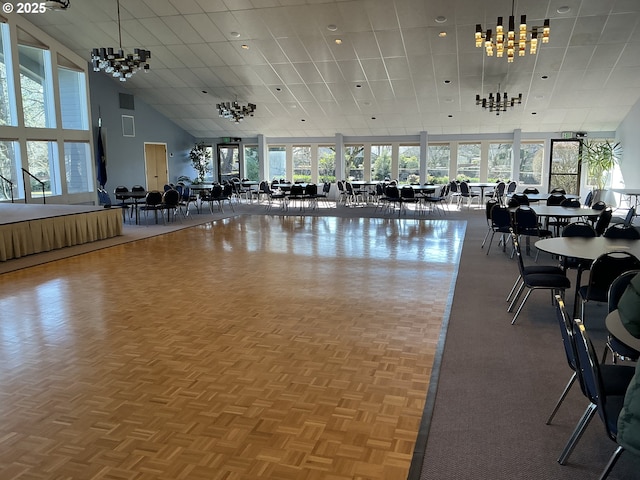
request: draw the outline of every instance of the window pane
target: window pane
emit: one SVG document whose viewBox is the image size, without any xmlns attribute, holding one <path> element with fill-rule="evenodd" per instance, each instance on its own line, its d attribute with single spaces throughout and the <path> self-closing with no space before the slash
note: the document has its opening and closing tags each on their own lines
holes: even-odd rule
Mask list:
<svg viewBox="0 0 640 480">
<path fill-rule="evenodd" d="M 458 146 L 457 169 L 457 175 L 459 180 L 468 179 L 475 182 L 479 181 L 479 176 L 481 153 L 481 147 L 479 143 L 475 143 L 473 144 L 461 144 Z"/>
<path fill-rule="evenodd" d="M 62 124 L 63 129 L 88 130 L 89 127 L 85 76 L 83 72 L 79 72 L 59 67 L 58 70 Z"/>
<path fill-rule="evenodd" d="M 492 182 L 501 180 L 504 181 L 510 179 L 513 155 L 513 144 L 492 143 L 489 145 L 488 172 L 488 182 Z"/>
<path fill-rule="evenodd" d="M 252 181 L 259 181 L 259 163 L 258 150 L 257 146 L 245 146 L 244 151 L 244 177 Z"/>
<path fill-rule="evenodd" d="M 293 181 L 310 182 L 311 180 L 311 146 L 294 146 L 292 151 L 293 163 Z"/>
<path fill-rule="evenodd" d="M 286 178 L 286 151 L 285 147 L 269 147 L 269 167 L 268 176 L 273 179 L 278 179 L 278 180 Z"/>
<path fill-rule="evenodd" d="M 20 45 L 18 46 L 20 69 L 20 80 L 25 126 L 37 128 L 56 128 L 54 102 L 52 93 L 50 52 L 42 49 Z"/>
<path fill-rule="evenodd" d="M 519 184 L 526 185 L 542 185 L 542 170 L 544 158 L 544 143 L 522 143 L 520 153 Z"/>
<path fill-rule="evenodd" d="M 405 146 L 399 145 L 399 181 L 402 183 L 420 183 L 419 169 L 420 147 L 418 146 Z"/>
<path fill-rule="evenodd" d="M 27 148 L 28 171 L 34 176 L 44 183 L 44 189 L 45 195 L 56 195 L 61 193 L 59 177 L 57 147 L 56 142 L 40 141 L 27 141 Z M 37 181 L 29 177 L 31 186 L 31 197 L 42 197 L 42 185 Z"/>
<path fill-rule="evenodd" d="M 335 161 L 335 148 L 331 147 L 320 146 L 318 149 L 318 156 L 319 178 L 324 182 L 336 182 Z"/>
<path fill-rule="evenodd" d="M 18 142 L 12 141 L 0 141 L 0 175 L 13 182 L 13 198 L 21 198 L 19 190 L 19 181 L 21 172 L 20 167 L 17 163 L 18 155 L 17 156 L 18 146 Z M 11 199 L 12 197 L 11 185 L 0 179 L 0 200 Z"/>
<path fill-rule="evenodd" d="M 356 145 L 352 146 L 345 146 L 345 162 L 346 178 L 351 181 L 356 180 L 364 180 L 364 173 L 363 169 L 364 165 L 364 149 L 363 145 Z"/>
<path fill-rule="evenodd" d="M 372 180 L 379 181 L 391 179 L 391 167 L 392 149 L 391 145 L 372 145 L 371 150 Z"/>
<path fill-rule="evenodd" d="M 450 144 L 434 144 L 432 145 L 428 145 L 427 163 L 428 181 L 437 184 L 445 184 L 449 182 L 450 150 Z"/>
<path fill-rule="evenodd" d="M 67 187 L 68 193 L 74 193 L 89 192 L 94 190 L 93 173 L 91 166 L 92 158 L 90 154 L 90 148 L 88 143 L 76 142 L 65 142 L 64 149 L 66 176 Z"/>
<path fill-rule="evenodd" d="M 9 32 L 9 25 L 0 22 L 0 125 L 8 125 L 17 126 L 15 99 L 13 94 L 14 88 L 12 68 L 12 61 Z M 8 95 L 10 90 L 13 95 Z"/>
</svg>

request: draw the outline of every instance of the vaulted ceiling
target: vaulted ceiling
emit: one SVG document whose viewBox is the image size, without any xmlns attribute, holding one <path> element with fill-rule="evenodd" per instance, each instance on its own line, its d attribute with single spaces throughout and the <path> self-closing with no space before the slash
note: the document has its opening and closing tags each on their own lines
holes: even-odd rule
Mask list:
<svg viewBox="0 0 640 480">
<path fill-rule="evenodd" d="M 542 25 L 544 18 L 550 18 L 551 32 L 549 44 L 541 44 L 536 55 L 517 56 L 511 64 L 504 58 L 488 57 L 474 43 L 476 24 L 495 29 L 497 16 L 509 17 L 513 2 L 503 0 L 120 0 L 123 48 L 130 53 L 135 46 L 151 50 L 150 72 L 137 74 L 122 85 L 196 137 L 249 137 L 261 133 L 269 137 L 333 136 L 336 132 L 355 136 L 414 135 L 423 130 L 433 134 L 460 133 L 486 133 L 556 131 L 614 131 L 640 96 L 640 0 L 515 0 L 515 16 L 526 15 L 528 25 Z M 118 47 L 117 0 L 72 0 L 69 10 L 28 15 L 29 20 L 88 61 L 92 47 Z M 523 93 L 523 103 L 498 116 L 476 105 L 475 97 L 497 91 L 498 85 L 511 96 Z M 254 116 L 238 124 L 218 117 L 216 103 L 236 100 L 258 105 Z"/>
</svg>

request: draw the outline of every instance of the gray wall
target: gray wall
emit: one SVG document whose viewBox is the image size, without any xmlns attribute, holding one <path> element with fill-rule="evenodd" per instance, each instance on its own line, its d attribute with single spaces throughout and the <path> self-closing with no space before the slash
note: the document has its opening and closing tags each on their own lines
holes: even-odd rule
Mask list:
<svg viewBox="0 0 640 480">
<path fill-rule="evenodd" d="M 188 154 L 195 142 L 194 137 L 160 113 L 134 96 L 134 110 L 120 109 L 119 93 L 132 94 L 120 86 L 119 82 L 109 77 L 105 73 L 89 71 L 89 75 L 92 124 L 94 132 L 98 125 L 98 114 L 102 119 L 102 127 L 107 163 L 108 178 L 106 188 L 111 193 L 118 184 L 130 187 L 135 184 L 145 185 L 145 180 L 144 142 L 166 143 L 168 155 L 169 181 L 174 183 L 180 174 L 193 178 L 195 174 L 190 162 Z M 124 137 L 122 129 L 122 115 L 134 116 L 135 137 Z"/>
<path fill-rule="evenodd" d="M 621 143 L 622 149 L 622 159 L 620 163 L 620 167 L 626 188 L 640 188 L 640 100 L 633 107 L 618 129 L 618 139 Z"/>
</svg>

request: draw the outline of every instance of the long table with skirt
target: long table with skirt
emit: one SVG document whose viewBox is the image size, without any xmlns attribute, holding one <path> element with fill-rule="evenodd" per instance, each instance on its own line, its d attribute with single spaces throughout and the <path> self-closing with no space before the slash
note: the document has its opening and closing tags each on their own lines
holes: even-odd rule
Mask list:
<svg viewBox="0 0 640 480">
<path fill-rule="evenodd" d="M 29 255 L 114 237 L 122 234 L 123 224 L 120 209 L 112 208 L 98 208 L 94 206 L 50 205 L 16 204 L 0 204 L 0 262 Z"/>
</svg>

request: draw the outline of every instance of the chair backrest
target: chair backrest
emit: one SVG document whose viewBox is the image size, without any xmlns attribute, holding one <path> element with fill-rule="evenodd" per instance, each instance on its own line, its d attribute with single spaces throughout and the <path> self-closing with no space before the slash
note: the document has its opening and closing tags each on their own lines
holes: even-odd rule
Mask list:
<svg viewBox="0 0 640 480">
<path fill-rule="evenodd" d="M 345 190 L 344 187 L 344 183 L 342 181 L 338 181 L 337 183 L 337 187 L 339 191 L 343 192 Z"/>
<path fill-rule="evenodd" d="M 513 181 L 512 181 L 508 184 L 507 189 L 507 194 L 511 194 L 515 192 L 517 187 L 517 182 Z"/>
<path fill-rule="evenodd" d="M 164 190 L 165 192 L 172 189 L 173 187 L 169 184 L 165 184 L 163 188 L 163 192 Z"/>
<path fill-rule="evenodd" d="M 498 204 L 492 208 L 491 213 L 491 224 L 493 228 L 501 228 L 508 227 L 511 223 L 511 214 L 508 207 Z"/>
<path fill-rule="evenodd" d="M 146 205 L 153 206 L 158 205 L 162 203 L 163 195 L 163 193 L 159 191 L 155 190 L 151 191 L 149 191 L 146 196 L 146 200 L 145 201 Z"/>
<path fill-rule="evenodd" d="M 109 195 L 107 191 L 102 188 L 98 188 L 97 192 L 98 196 L 99 204 L 107 208 L 112 206 L 112 203 Z"/>
<path fill-rule="evenodd" d="M 396 199 L 400 198 L 400 193 L 398 187 L 395 185 L 388 185 L 385 189 L 385 196 L 388 198 L 392 199 Z"/>
<path fill-rule="evenodd" d="M 400 192 L 401 198 L 406 199 L 411 199 L 415 198 L 415 193 L 414 189 L 410 186 L 406 185 L 401 188 Z"/>
<path fill-rule="evenodd" d="M 594 203 L 593 204 L 591 207 L 592 209 L 597 210 L 605 210 L 606 208 L 607 207 L 605 202 L 603 201 L 598 201 Z"/>
<path fill-rule="evenodd" d="M 592 238 L 597 236 L 595 229 L 589 224 L 585 222 L 574 222 L 565 226 L 562 230 L 561 236 L 566 237 L 577 237 Z"/>
<path fill-rule="evenodd" d="M 293 184 L 291 187 L 290 192 L 290 196 L 295 197 L 304 195 L 305 191 L 304 187 L 300 184 Z M 346 184 L 348 189 L 350 184 Z"/>
<path fill-rule="evenodd" d="M 270 192 L 271 194 L 271 189 L 268 182 L 264 180 L 260 182 L 259 187 L 260 192 L 269 194 Z"/>
<path fill-rule="evenodd" d="M 579 370 L 586 395 L 591 402 L 597 406 L 597 411 L 603 422 L 606 432 L 612 440 L 615 440 L 617 431 L 616 424 L 616 418 L 609 419 L 609 412 L 606 407 L 607 397 L 604 392 L 602 376 L 600 369 L 600 364 L 594 347 L 587 333 L 583 323 L 580 319 L 574 319 L 574 328 L 576 339 L 576 350 Z"/>
<path fill-rule="evenodd" d="M 162 202 L 165 206 L 173 207 L 178 205 L 180 200 L 180 194 L 177 190 L 173 189 L 169 189 L 164 192 Z"/>
<path fill-rule="evenodd" d="M 134 185 L 131 189 L 132 192 L 144 192 L 146 188 L 141 185 Z"/>
<path fill-rule="evenodd" d="M 494 194 L 496 197 L 500 197 L 504 196 L 506 186 L 505 182 L 501 181 L 497 183 L 496 188 L 494 192 Z"/>
<path fill-rule="evenodd" d="M 491 212 L 494 206 L 499 204 L 498 200 L 494 199 L 490 199 L 486 202 L 485 209 L 485 213 L 487 222 L 490 223 L 492 217 Z"/>
<path fill-rule="evenodd" d="M 519 242 L 518 237 L 512 229 L 510 232 L 512 240 L 514 252 L 516 257 L 517 262 L 520 275 L 524 279 L 525 275 L 524 262 L 523 260 Z"/>
<path fill-rule="evenodd" d="M 599 236 L 603 235 L 605 231 L 608 227 L 611 221 L 612 217 L 612 212 L 611 208 L 605 208 L 600 214 L 596 223 L 595 227 L 594 227 L 598 235 Z"/>
<path fill-rule="evenodd" d="M 552 206 L 558 206 L 562 204 L 562 202 L 566 200 L 566 198 L 564 194 L 558 193 L 554 193 L 549 196 L 546 201 L 547 205 Z"/>
<path fill-rule="evenodd" d="M 223 193 L 224 189 L 222 185 L 218 184 L 216 184 L 212 186 L 211 193 L 212 198 L 219 198 L 223 197 Z"/>
<path fill-rule="evenodd" d="M 182 188 L 181 200 L 186 201 L 190 200 L 191 191 L 190 187 L 185 185 Z"/>
<path fill-rule="evenodd" d="M 593 299 L 595 295 L 599 298 L 604 297 L 608 294 L 609 289 L 615 279 L 623 273 L 632 270 L 640 269 L 640 259 L 629 253 L 624 251 L 615 251 L 603 254 L 594 260 L 591 265 L 586 297 Z"/>
<path fill-rule="evenodd" d="M 223 196 L 228 197 L 229 197 L 233 194 L 233 190 L 234 188 L 233 183 L 226 183 L 223 187 Z"/>
<path fill-rule="evenodd" d="M 353 187 L 351 183 L 349 182 L 345 182 L 344 186 L 348 195 L 353 195 L 354 193 Z"/>
<path fill-rule="evenodd" d="M 514 216 L 516 228 L 517 233 L 523 233 L 523 231 L 538 230 L 538 220 L 537 215 L 534 210 L 527 206 L 519 206 L 516 210 Z"/>
<path fill-rule="evenodd" d="M 636 275 L 640 273 L 640 270 L 630 270 L 623 273 L 614 280 L 611 285 L 608 292 L 608 312 L 610 313 L 618 308 L 618 303 L 630 282 Z"/>
<path fill-rule="evenodd" d="M 322 193 L 328 194 L 330 191 L 331 187 L 331 183 L 329 182 L 324 182 L 322 191 L 324 192 Z"/>
<path fill-rule="evenodd" d="M 116 195 L 122 193 L 128 193 L 129 191 L 129 189 L 125 186 L 117 186 L 114 191 Z"/>
<path fill-rule="evenodd" d="M 470 191 L 470 190 L 469 186 L 467 182 L 461 182 L 459 186 L 459 189 L 462 196 L 464 196 L 469 195 Z"/>
<path fill-rule="evenodd" d="M 557 193 L 561 194 L 566 195 L 566 190 L 563 188 L 559 187 L 555 187 L 549 192 L 552 194 Z"/>
<path fill-rule="evenodd" d="M 525 194 L 539 194 L 539 190 L 537 188 L 533 187 L 528 187 L 523 190 L 524 195 Z"/>
<path fill-rule="evenodd" d="M 634 227 L 629 225 L 619 224 L 613 224 L 608 227 L 601 236 L 608 238 L 619 239 L 640 240 L 640 232 Z"/>
<path fill-rule="evenodd" d="M 453 193 L 458 193 L 459 189 L 458 187 L 458 183 L 454 181 L 452 181 L 449 183 L 450 187 L 450 192 Z"/>
<path fill-rule="evenodd" d="M 567 362 L 571 369 L 577 372 L 578 368 L 577 356 L 573 326 L 573 322 L 569 317 L 567 313 L 563 298 L 559 295 L 555 295 L 556 309 L 556 316 L 560 329 Z"/>
<path fill-rule="evenodd" d="M 580 208 L 581 205 L 579 199 L 575 198 L 565 198 L 567 199 L 563 200 L 560 206 L 570 208 Z"/>
<path fill-rule="evenodd" d="M 588 207 L 591 207 L 592 202 L 593 198 L 593 191 L 589 191 L 586 196 L 585 198 L 584 205 Z"/>
<path fill-rule="evenodd" d="M 375 186 L 376 195 L 381 196 L 385 195 L 384 194 L 384 184 L 380 183 L 377 183 Z"/>
<path fill-rule="evenodd" d="M 304 189 L 304 193 L 309 196 L 314 196 L 318 193 L 317 184 L 313 183 L 308 183 Z"/>
<path fill-rule="evenodd" d="M 636 213 L 635 207 L 631 206 L 633 207 L 630 207 L 625 217 L 623 224 L 628 226 L 632 224 L 635 217 L 635 213 Z"/>
<path fill-rule="evenodd" d="M 514 193 L 511 197 L 511 199 L 517 201 L 519 206 L 527 206 L 530 204 L 529 199 L 526 194 L 522 193 Z"/>
</svg>

